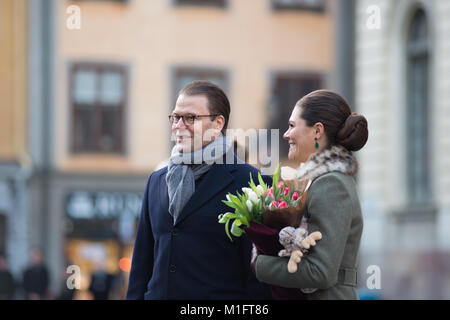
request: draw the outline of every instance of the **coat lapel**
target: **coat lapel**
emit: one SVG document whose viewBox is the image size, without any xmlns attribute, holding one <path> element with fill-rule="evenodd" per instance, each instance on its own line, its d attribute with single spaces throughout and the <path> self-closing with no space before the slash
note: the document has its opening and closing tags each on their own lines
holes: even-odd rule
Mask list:
<svg viewBox="0 0 450 320">
<path fill-rule="evenodd" d="M 214 164 L 211 168 L 205 175 L 199 185 L 198 188 L 189 200 L 181 212 L 176 222 L 177 225 L 179 223 L 193 213 L 199 208 L 201 207 L 217 194 L 233 182 L 234 178 L 231 172 L 235 169 L 234 165 L 220 164 Z"/>
<path fill-rule="evenodd" d="M 168 211 L 169 207 L 168 187 L 167 186 L 166 180 L 167 170 L 165 173 L 160 175 L 159 179 L 159 193 L 161 209 L 163 213 L 167 213 L 173 224 L 173 218 Z"/>
</svg>

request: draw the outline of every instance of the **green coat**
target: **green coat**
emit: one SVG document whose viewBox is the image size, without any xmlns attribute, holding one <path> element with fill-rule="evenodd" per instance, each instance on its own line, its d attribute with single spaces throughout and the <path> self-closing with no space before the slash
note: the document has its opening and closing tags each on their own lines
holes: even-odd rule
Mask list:
<svg viewBox="0 0 450 320">
<path fill-rule="evenodd" d="M 317 288 L 318 290 L 307 295 L 308 299 L 316 300 L 335 299 L 358 299 L 356 291 L 356 278 L 357 258 L 363 226 L 362 214 L 354 178 L 349 175 L 337 172 L 331 172 L 319 177 L 313 182 L 308 192 L 305 213 L 308 218 L 308 233 L 320 231 L 323 237 L 302 259 L 298 266 L 297 272 L 292 274 L 288 272 L 287 267 L 288 258 L 284 258 L 261 255 L 257 258 L 255 269 L 257 278 L 262 282 L 289 288 Z"/>
</svg>

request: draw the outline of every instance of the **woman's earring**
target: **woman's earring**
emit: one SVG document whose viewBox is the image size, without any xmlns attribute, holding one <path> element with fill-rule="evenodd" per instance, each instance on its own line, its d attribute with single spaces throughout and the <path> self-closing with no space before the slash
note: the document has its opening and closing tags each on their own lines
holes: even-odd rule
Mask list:
<svg viewBox="0 0 450 320">
<path fill-rule="evenodd" d="M 315 143 L 315 149 L 318 150 L 319 148 L 319 144 L 317 140 L 317 138 L 315 138 L 316 142 Z"/>
</svg>

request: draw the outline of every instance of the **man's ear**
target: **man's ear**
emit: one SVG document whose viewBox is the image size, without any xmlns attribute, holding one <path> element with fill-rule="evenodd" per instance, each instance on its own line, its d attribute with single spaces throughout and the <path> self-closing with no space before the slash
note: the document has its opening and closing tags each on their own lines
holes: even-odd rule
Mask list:
<svg viewBox="0 0 450 320">
<path fill-rule="evenodd" d="M 220 116 L 217 116 L 215 120 L 216 124 L 215 125 L 215 129 L 219 130 L 217 131 L 222 131 L 223 128 L 225 124 L 225 119 L 223 115 L 218 115 Z"/>
</svg>

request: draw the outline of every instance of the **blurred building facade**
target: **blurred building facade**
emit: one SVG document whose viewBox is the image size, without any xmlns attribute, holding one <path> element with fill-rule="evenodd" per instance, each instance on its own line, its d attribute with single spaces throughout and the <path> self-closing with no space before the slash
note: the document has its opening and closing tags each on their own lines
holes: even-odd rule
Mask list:
<svg viewBox="0 0 450 320">
<path fill-rule="evenodd" d="M 344 8 L 346 1 L 290 1 L 272 0 L 250 1 L 228 0 L 206 1 L 192 0 L 74 1 L 41 0 L 23 1 L 1 0 L 2 6 L 6 4 L 23 15 L 9 24 L 22 25 L 19 38 L 11 30 L 10 39 L 22 39 L 24 48 L 12 48 L 7 58 L 2 52 L 2 60 L 23 59 L 15 62 L 21 67 L 7 73 L 16 89 L 10 92 L 10 99 L 1 110 L 17 127 L 6 132 L 9 122 L 2 126 L 1 180 L 0 217 L 6 217 L 3 246 L 13 262 L 12 267 L 18 276 L 27 263 L 27 254 L 33 246 L 42 248 L 51 276 L 51 290 L 58 294 L 66 266 L 73 263 L 81 267 L 83 288 L 87 288 L 90 274 L 101 261 L 109 273 L 119 273 L 119 258 L 131 256 L 135 226 L 139 214 L 141 197 L 148 175 L 169 156 L 171 147 L 167 116 L 173 109 L 178 90 L 193 79 L 208 79 L 222 86 L 229 96 L 232 106 L 229 128 L 278 128 L 282 137 L 294 104 L 303 94 L 324 87 L 340 89 L 345 94 L 353 89 L 344 79 L 351 80 L 351 73 L 340 73 L 337 59 L 350 66 L 351 58 L 345 51 L 352 48 L 340 45 L 351 40 L 346 36 L 352 16 Z M 281 144 L 281 160 L 287 155 L 287 145 Z M 122 259 L 120 264 L 126 272 L 127 262 Z M 341 18 L 346 15 L 351 18 L 345 24 Z M 18 56 L 12 50 L 24 53 Z"/>
<path fill-rule="evenodd" d="M 360 0 L 356 6 L 355 79 L 355 99 L 358 110 L 369 118 L 370 141 L 360 154 L 361 169 L 359 179 L 365 222 L 361 252 L 361 269 L 364 273 L 369 265 L 379 265 L 381 272 L 381 294 L 383 298 L 418 299 L 449 299 L 450 292 L 450 174 L 447 168 L 450 162 L 450 139 L 447 133 L 450 126 L 450 25 L 448 17 L 450 13 L 450 2 L 445 0 L 397 0 Z M 364 283 L 370 275 L 363 273 L 360 281 Z"/>
<path fill-rule="evenodd" d="M 9 259 L 9 265 L 17 277 L 21 267 L 25 265 L 27 258 L 27 245 L 29 240 L 28 231 L 28 219 L 29 215 L 28 204 L 28 184 L 31 172 L 30 168 L 31 162 L 27 142 L 28 105 L 27 96 L 28 85 L 27 81 L 28 69 L 28 42 L 27 16 L 28 8 L 27 1 L 6 1 L 0 1 L 0 36 L 2 47 L 0 54 L 0 94 L 1 98 L 0 117 L 0 252 L 7 254 Z M 18 245 L 13 251 L 13 243 Z"/>
</svg>

